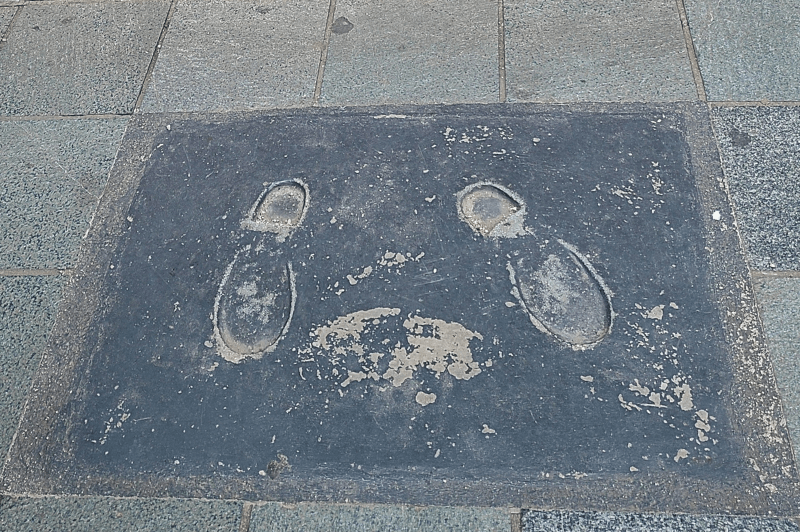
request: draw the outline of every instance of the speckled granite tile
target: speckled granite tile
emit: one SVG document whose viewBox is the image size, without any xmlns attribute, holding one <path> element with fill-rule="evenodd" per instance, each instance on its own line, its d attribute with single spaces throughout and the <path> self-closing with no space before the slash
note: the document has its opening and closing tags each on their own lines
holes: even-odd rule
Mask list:
<svg viewBox="0 0 800 532">
<path fill-rule="evenodd" d="M 800 107 L 737 107 L 713 109 L 712 118 L 718 139 L 723 166 L 735 207 L 738 222 L 747 250 L 751 268 L 758 270 L 800 270 L 800 148 Z"/>
<path fill-rule="evenodd" d="M 166 17 L 169 5 L 168 0 L 145 0 L 95 3 L 47 4 L 29 3 L 21 11 L 8 35 L 8 40 L 0 50 L 0 63 L 4 74 L 0 78 L 0 115 L 51 115 L 126 114 L 132 112 Z"/>
<path fill-rule="evenodd" d="M 3 215 L 0 219 L 0 268 L 71 268 L 81 240 L 87 230 L 97 204 L 103 191 L 127 122 L 126 118 L 113 119 L 18 121 L 0 122 L 0 201 L 3 206 Z"/>
</svg>

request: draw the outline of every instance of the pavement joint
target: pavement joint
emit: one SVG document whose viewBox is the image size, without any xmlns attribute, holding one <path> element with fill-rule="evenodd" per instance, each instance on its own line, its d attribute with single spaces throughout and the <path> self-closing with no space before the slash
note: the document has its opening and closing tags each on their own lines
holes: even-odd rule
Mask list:
<svg viewBox="0 0 800 532">
<path fill-rule="evenodd" d="M 168 11 L 160 34 L 150 62 L 144 78 L 138 95 L 135 103 L 133 111 L 135 115 L 141 111 L 141 106 L 152 76 L 153 71 L 157 62 L 159 53 L 166 36 L 169 29 L 170 22 L 177 6 L 178 0 L 172 0 Z"/>
<path fill-rule="evenodd" d="M 324 35 L 317 76 L 315 83 L 315 87 L 312 99 L 312 106 L 318 106 L 323 84 L 325 67 L 327 59 L 336 6 L 336 0 L 330 0 Z"/>
<path fill-rule="evenodd" d="M 499 100 L 501 103 L 505 103 L 507 99 L 506 74 L 505 47 L 505 25 L 504 2 L 503 0 L 498 0 L 498 42 L 499 96 Z"/>
<path fill-rule="evenodd" d="M 702 101 L 707 101 L 707 98 L 701 71 L 699 65 L 696 52 L 689 25 L 684 2 L 683 0 L 676 0 L 677 7 L 686 44 L 687 52 L 692 71 L 693 76 L 697 90 L 698 98 Z"/>
<path fill-rule="evenodd" d="M 245 502 L 242 506 L 240 522 L 239 527 L 239 532 L 248 532 L 250 529 L 251 518 L 254 504 L 250 502 Z"/>
</svg>

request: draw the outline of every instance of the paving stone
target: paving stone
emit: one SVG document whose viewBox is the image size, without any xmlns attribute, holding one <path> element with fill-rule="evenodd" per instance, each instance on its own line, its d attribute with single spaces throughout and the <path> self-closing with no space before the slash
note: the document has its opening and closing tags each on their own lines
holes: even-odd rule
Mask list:
<svg viewBox="0 0 800 532">
<path fill-rule="evenodd" d="M 758 482 L 749 445 L 768 450 L 776 459 L 756 463 L 765 479 L 791 465 L 786 431 L 756 425 L 769 416 L 738 416 L 742 404 L 766 413 L 780 405 L 770 380 L 739 377 L 761 351 L 742 351 L 725 340 L 741 319 L 758 319 L 738 288 L 748 277 L 737 234 L 721 227 L 732 218 L 705 105 L 657 107 L 479 106 L 352 110 L 312 110 L 181 117 L 142 114 L 132 120 L 113 174 L 115 197 L 106 196 L 86 241 L 99 243 L 77 274 L 69 305 L 77 309 L 59 324 L 39 375 L 49 386 L 27 413 L 6 476 L 10 491 L 130 495 L 255 496 L 269 500 L 455 505 L 500 505 L 554 498 L 564 504 L 626 500 L 625 486 L 655 509 L 752 509 L 768 498 L 752 489 Z"/>
<path fill-rule="evenodd" d="M 0 122 L 0 173 L 1 193 L 4 214 L 0 221 L 0 268 L 70 268 L 81 240 L 87 229 L 97 204 L 103 191 L 127 122 L 125 118 L 116 119 L 13 121 Z"/>
<path fill-rule="evenodd" d="M 68 530 L 72 532 L 92 532 L 100 530 L 112 530 L 120 532 L 160 532 L 166 530 L 193 532 L 238 532 L 241 512 L 241 502 L 176 499 L 125 499 L 98 497 L 36 497 L 7 496 L 0 499 L 0 528 L 17 532 L 39 532 L 45 530 Z"/>
<path fill-rule="evenodd" d="M 762 100 L 781 101 L 800 101 L 800 7 L 792 0 L 747 1 L 729 0 L 684 0 L 708 100 L 758 101 Z"/>
<path fill-rule="evenodd" d="M 796 532 L 799 527 L 793 522 L 786 519 L 774 519 L 770 518 L 706 515 L 668 515 L 632 513 L 626 514 L 601 512 L 531 511 L 525 513 L 523 519 L 523 532 L 650 532 L 654 531 L 665 532 Z"/>
<path fill-rule="evenodd" d="M 800 196 L 800 107 L 737 107 L 715 109 L 712 114 L 717 134 L 724 170 L 736 209 L 737 220 L 748 252 L 751 268 L 758 270 L 800 270 L 800 204 L 797 200 Z"/>
<path fill-rule="evenodd" d="M 15 7 L 0 7 L 0 37 L 2 37 L 7 29 L 10 23 L 17 8 Z"/>
<path fill-rule="evenodd" d="M 294 505 L 272 504 L 257 505 L 253 508 L 250 532 L 278 532 L 302 530 L 324 530 L 328 532 L 456 532 L 507 532 L 510 528 L 510 517 L 508 510 L 487 508 L 419 507 L 376 505 L 361 506 L 302 503 Z"/>
<path fill-rule="evenodd" d="M 0 62 L 3 66 L 3 75 L 0 79 L 0 115 L 53 115 L 124 114 L 132 112 L 159 37 L 169 6 L 168 0 L 145 0 L 94 3 L 50 4 L 28 3 L 17 18 L 5 44 L 0 51 Z"/>
<path fill-rule="evenodd" d="M 336 3 L 336 18 L 330 40 L 321 99 L 322 103 L 332 105 L 357 105 L 387 103 L 498 102 L 499 86 L 497 55 L 497 7 L 495 3 L 479 0 L 462 1 L 448 0 L 433 2 L 407 2 L 400 0 L 341 0 Z"/>
<path fill-rule="evenodd" d="M 215 0 L 211 1 L 190 0 L 180 2 L 177 6 L 143 103 L 143 112 L 253 109 L 309 105 L 313 96 L 324 35 L 329 3 L 324 0 L 305 1 L 289 0 L 280 2 Z"/>
<path fill-rule="evenodd" d="M 753 280 L 757 292 L 765 331 L 779 388 L 783 399 L 783 407 L 790 433 L 796 449 L 800 443 L 800 278 L 761 278 Z"/>
<path fill-rule="evenodd" d="M 509 101 L 569 102 L 574 101 L 659 101 L 696 100 L 697 96 L 676 4 L 671 0 L 638 0 L 630 2 L 589 2 L 577 0 L 559 0 L 544 2 L 532 2 L 525 0 L 508 0 L 504 2 L 507 88 Z"/>
<path fill-rule="evenodd" d="M 62 279 L 58 277 L 0 277 L 0 369 L 2 376 L 0 382 L 0 456 L 5 456 L 17 427 L 34 374 L 37 368 L 50 331 L 61 294 Z"/>
</svg>

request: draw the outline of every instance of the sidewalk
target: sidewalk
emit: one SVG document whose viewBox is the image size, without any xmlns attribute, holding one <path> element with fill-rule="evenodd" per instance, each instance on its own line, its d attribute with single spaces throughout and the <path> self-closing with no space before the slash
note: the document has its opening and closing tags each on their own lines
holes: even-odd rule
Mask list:
<svg viewBox="0 0 800 532">
<path fill-rule="evenodd" d="M 800 8 L 790 2 L 667 0 L 610 3 L 570 1 L 225 0 L 0 1 L 0 199 L 0 446 L 4 451 L 1 530 L 543 530 L 797 530 L 800 525 L 800 483 L 794 449 L 800 438 Z"/>
</svg>

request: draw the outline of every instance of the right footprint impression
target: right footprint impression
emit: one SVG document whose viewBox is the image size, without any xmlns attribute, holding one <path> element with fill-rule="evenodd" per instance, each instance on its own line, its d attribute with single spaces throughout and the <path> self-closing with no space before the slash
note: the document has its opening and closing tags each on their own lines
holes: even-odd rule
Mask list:
<svg viewBox="0 0 800 532">
<path fill-rule="evenodd" d="M 513 286 L 512 292 L 536 329 L 578 350 L 587 349 L 597 344 L 610 333 L 613 320 L 613 311 L 609 289 L 585 256 L 569 243 L 557 239 L 546 244 L 536 256 L 528 256 L 526 250 L 518 250 L 507 264 L 509 278 Z M 492 239 L 521 237 L 534 234 L 524 227 L 525 203 L 521 198 L 503 186 L 487 182 L 482 182 L 468 186 L 456 195 L 459 217 L 481 236 Z"/>
<path fill-rule="evenodd" d="M 259 359 L 266 353 L 272 351 L 288 331 L 294 311 L 296 294 L 292 264 L 281 257 L 281 253 L 269 254 L 264 245 L 266 234 L 253 244 L 249 244 L 238 250 L 224 273 L 215 301 L 213 314 L 214 338 L 219 354 L 229 362 L 238 363 L 248 358 Z M 308 190 L 304 183 L 297 181 L 285 181 L 272 184 L 262 193 L 241 223 L 242 228 L 263 233 L 273 233 L 278 243 L 283 243 L 301 223 L 308 206 Z"/>
</svg>

